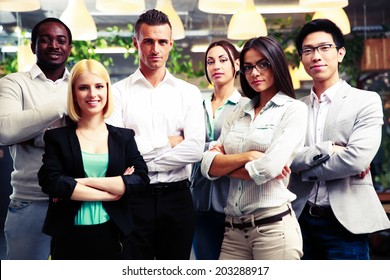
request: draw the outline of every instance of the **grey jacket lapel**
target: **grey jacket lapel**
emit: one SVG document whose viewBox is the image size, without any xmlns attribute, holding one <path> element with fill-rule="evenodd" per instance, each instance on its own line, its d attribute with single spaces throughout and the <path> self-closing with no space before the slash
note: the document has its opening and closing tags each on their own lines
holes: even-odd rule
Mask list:
<svg viewBox="0 0 390 280">
<path fill-rule="evenodd" d="M 339 113 L 341 113 L 342 109 L 344 106 L 345 98 L 349 92 L 351 88 L 345 81 L 343 81 L 339 89 L 335 95 L 328 112 L 325 124 L 323 136 L 323 141 L 326 141 L 331 139 L 332 135 L 332 128 L 338 117 Z"/>
</svg>

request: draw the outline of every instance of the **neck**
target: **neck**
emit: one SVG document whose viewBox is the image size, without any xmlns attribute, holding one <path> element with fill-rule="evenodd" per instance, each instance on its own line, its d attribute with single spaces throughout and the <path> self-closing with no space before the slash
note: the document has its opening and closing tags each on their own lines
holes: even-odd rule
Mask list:
<svg viewBox="0 0 390 280">
<path fill-rule="evenodd" d="M 150 69 L 146 67 L 142 67 L 144 68 L 140 68 L 140 71 L 152 86 L 155 87 L 164 79 L 166 73 L 166 69 L 167 68 L 163 67 L 156 69 Z"/>
<path fill-rule="evenodd" d="M 321 95 L 328 89 L 334 85 L 339 81 L 339 77 L 337 76 L 336 76 L 331 79 L 325 80 L 317 80 L 313 82 L 313 90 L 319 99 L 320 99 Z"/>
<path fill-rule="evenodd" d="M 85 131 L 106 131 L 107 129 L 106 125 L 103 118 L 101 116 L 97 116 L 93 118 L 83 119 L 80 120 L 77 125 L 78 129 Z"/>
<path fill-rule="evenodd" d="M 63 77 L 64 72 L 65 70 L 65 66 L 63 66 L 55 68 L 51 68 L 45 67 L 45 66 L 38 63 L 37 64 L 42 71 L 45 75 L 47 79 L 49 79 L 53 81 L 55 81 Z"/>
<path fill-rule="evenodd" d="M 227 83 L 229 84 L 221 85 L 215 85 L 214 88 L 213 97 L 213 101 L 221 101 L 225 102 L 232 94 L 234 91 L 234 84 L 232 83 Z"/>
</svg>

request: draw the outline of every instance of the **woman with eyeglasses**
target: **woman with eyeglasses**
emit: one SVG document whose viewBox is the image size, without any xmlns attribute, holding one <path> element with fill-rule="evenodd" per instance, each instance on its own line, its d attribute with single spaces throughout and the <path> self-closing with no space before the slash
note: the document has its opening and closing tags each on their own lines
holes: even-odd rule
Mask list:
<svg viewBox="0 0 390 280">
<path fill-rule="evenodd" d="M 225 212 L 225 234 L 219 259 L 271 259 L 275 260 L 298 259 L 302 258 L 302 239 L 299 225 L 290 204 L 296 197 L 287 187 L 290 171 L 289 167 L 296 153 L 302 149 L 306 130 L 307 116 L 307 109 L 303 103 L 295 99 L 295 95 L 285 56 L 280 44 L 274 37 L 259 37 L 248 40 L 242 50 L 240 57 L 240 78 L 242 91 L 251 101 L 228 117 L 224 123 L 221 133 L 216 145 L 203 154 L 201 169 L 203 175 L 212 180 L 224 176 L 230 176 L 229 192 Z"/>
</svg>

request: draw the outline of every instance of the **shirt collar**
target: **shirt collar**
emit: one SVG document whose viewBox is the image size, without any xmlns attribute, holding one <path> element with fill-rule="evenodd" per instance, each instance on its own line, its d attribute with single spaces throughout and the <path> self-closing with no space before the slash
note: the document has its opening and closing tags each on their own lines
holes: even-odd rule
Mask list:
<svg viewBox="0 0 390 280">
<path fill-rule="evenodd" d="M 142 82 L 148 84 L 150 84 L 141 71 L 139 67 L 134 73 L 133 73 L 131 82 L 134 84 L 138 82 Z M 166 69 L 165 75 L 164 77 L 160 84 L 163 83 L 167 82 L 168 83 L 173 83 L 171 84 L 175 85 L 175 77 L 171 74 L 167 68 Z"/>
<path fill-rule="evenodd" d="M 321 94 L 321 102 L 329 100 L 331 102 L 334 98 L 337 92 L 343 81 L 340 79 L 339 81 L 330 87 Z M 318 103 L 318 98 L 316 94 L 313 90 L 313 86 L 311 89 L 310 98 L 311 104 L 313 104 L 316 100 Z"/>
<path fill-rule="evenodd" d="M 280 107 L 285 105 L 287 102 L 291 102 L 291 97 L 290 97 L 282 92 L 280 91 L 274 95 L 268 103 L 267 101 L 267 103 L 262 110 L 263 111 L 264 111 L 271 107 L 276 106 Z M 258 95 L 253 98 L 252 98 L 251 102 L 248 102 L 248 104 L 246 104 L 243 111 L 246 113 L 250 114 L 250 112 L 254 109 L 254 105 L 257 104 L 260 97 L 260 95 Z"/>
<path fill-rule="evenodd" d="M 238 103 L 241 97 L 241 94 L 236 90 L 233 91 L 233 92 L 226 101 L 225 104 L 229 103 L 234 105 Z M 213 95 L 214 94 L 209 94 L 204 100 L 210 103 L 212 103 L 211 102 Z"/>
<path fill-rule="evenodd" d="M 29 72 L 31 76 L 32 79 L 39 77 L 44 80 L 46 80 L 51 82 L 54 82 L 51 80 L 46 77 L 46 76 L 37 64 L 34 64 L 30 70 Z M 62 77 L 56 81 L 54 81 L 55 82 L 60 81 L 64 81 L 62 80 L 68 79 L 70 74 L 67 68 L 66 67 L 64 73 Z"/>
</svg>

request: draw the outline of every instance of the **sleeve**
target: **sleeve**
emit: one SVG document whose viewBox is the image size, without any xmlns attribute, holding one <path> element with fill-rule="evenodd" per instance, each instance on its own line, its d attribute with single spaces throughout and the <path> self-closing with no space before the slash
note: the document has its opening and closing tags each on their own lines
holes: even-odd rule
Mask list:
<svg viewBox="0 0 390 280">
<path fill-rule="evenodd" d="M 213 162 L 214 158 L 219 154 L 221 153 L 218 152 L 208 150 L 203 153 L 203 156 L 201 162 L 201 172 L 203 176 L 210 180 L 215 180 L 219 178 L 221 177 L 211 176 L 209 175 L 209 171 Z M 235 122 L 238 116 L 238 114 L 242 114 L 240 110 L 238 110 L 227 116 L 225 121 L 223 123 L 222 130 L 221 128 L 221 133 L 217 141 L 214 141 L 210 142 L 210 144 L 209 148 L 210 148 L 217 145 L 223 145 L 225 137 L 233 123 Z"/>
<path fill-rule="evenodd" d="M 38 173 L 38 177 L 40 186 L 42 187 L 42 191 L 52 197 L 70 200 L 77 183 L 73 177 L 65 176 L 65 169 L 64 164 L 70 160 L 65 158 L 62 152 L 64 149 L 57 140 L 59 137 L 52 133 L 56 130 L 48 130 L 44 135 L 45 147 L 45 151 L 43 155 L 43 164 L 40 169 Z"/>
<path fill-rule="evenodd" d="M 316 143 L 315 145 L 309 146 L 304 147 L 301 152 L 298 153 L 294 159 L 290 167 L 293 172 L 301 172 L 321 163 L 329 159 L 332 154 L 332 141 L 325 141 L 320 143 Z"/>
<path fill-rule="evenodd" d="M 245 167 L 251 177 L 255 182 L 258 185 L 262 184 L 278 176 L 281 172 L 285 165 L 289 165 L 297 152 L 303 147 L 307 126 L 307 106 L 300 101 L 294 101 L 285 112 L 277 129 L 277 133 L 270 146 L 265 152 L 263 156 L 255 160 L 248 162 Z"/>
<path fill-rule="evenodd" d="M 364 98 L 361 98 L 360 105 L 356 104 L 361 107 L 355 119 L 351 120 L 353 123 L 352 133 L 348 136 L 348 142 L 344 145 L 346 149 L 340 152 L 334 154 L 327 160 L 322 163 L 302 172 L 301 177 L 303 181 L 330 180 L 344 178 L 357 175 L 368 167 L 373 159 L 379 148 L 381 142 L 381 138 L 383 119 L 383 111 L 381 101 L 379 95 L 375 93 L 366 92 Z M 353 106 L 351 103 L 347 106 Z M 334 144 L 338 144 L 336 140 Z"/>
<path fill-rule="evenodd" d="M 139 151 L 136 143 L 134 137 L 134 132 L 135 131 L 131 130 L 131 136 L 127 137 L 128 141 L 126 147 L 126 166 L 130 167 L 133 166 L 135 170 L 134 174 L 128 175 L 121 175 L 122 178 L 125 184 L 126 189 L 125 193 L 130 194 L 134 192 L 142 191 L 145 187 L 150 181 L 148 174 L 148 169 L 146 164 L 142 156 Z"/>
<path fill-rule="evenodd" d="M 114 104 L 114 109 L 110 116 L 105 120 L 105 122 L 113 126 L 120 127 L 125 127 L 123 122 L 122 113 L 122 104 L 123 104 L 121 92 L 119 88 L 115 85 L 113 85 L 111 89 L 112 89 L 112 92 Z"/>
<path fill-rule="evenodd" d="M 183 132 L 184 140 L 179 144 L 172 148 L 168 144 L 150 152 L 157 156 L 149 161 L 145 158 L 152 158 L 147 154 L 143 154 L 147 163 L 149 171 L 156 172 L 161 172 L 173 170 L 198 161 L 201 160 L 204 149 L 205 141 L 205 134 L 204 115 L 202 103 L 202 97 L 198 88 L 190 87 L 194 89 L 185 93 L 187 100 L 185 104 L 187 111 L 185 115 Z"/>
<path fill-rule="evenodd" d="M 10 77 L 8 75 L 0 80 L 0 144 L 5 145 L 11 145 L 29 140 L 42 135 L 47 127 L 60 118 L 63 117 L 66 112 L 66 94 L 64 93 L 60 99 L 55 99 L 50 101 L 42 100 L 42 103 L 30 109 L 24 109 L 23 104 L 28 102 L 31 98 L 30 97 L 33 93 L 28 91 L 30 89 L 22 84 L 27 82 L 21 79 L 17 79 L 15 74 Z M 41 143 L 43 141 L 37 141 Z"/>
</svg>

